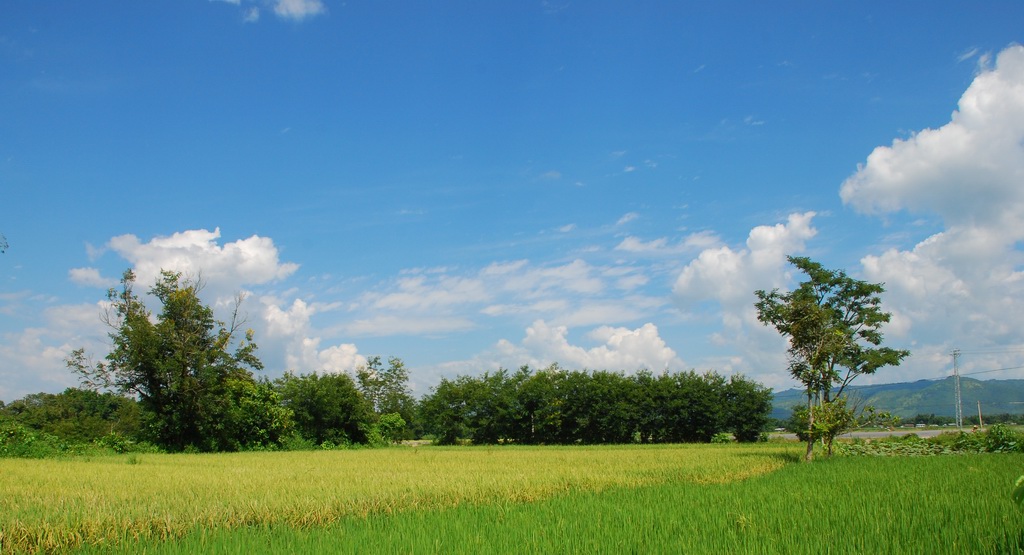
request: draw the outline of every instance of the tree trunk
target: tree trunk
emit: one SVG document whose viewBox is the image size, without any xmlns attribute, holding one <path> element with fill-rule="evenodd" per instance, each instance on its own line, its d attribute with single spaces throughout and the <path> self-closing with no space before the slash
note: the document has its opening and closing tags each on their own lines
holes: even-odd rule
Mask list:
<svg viewBox="0 0 1024 555">
<path fill-rule="evenodd" d="M 812 397 L 809 391 L 808 396 L 808 429 L 807 448 L 805 456 L 805 461 L 809 462 L 813 460 L 813 442 L 814 444 L 813 429 L 814 417 L 813 412 Z"/>
</svg>

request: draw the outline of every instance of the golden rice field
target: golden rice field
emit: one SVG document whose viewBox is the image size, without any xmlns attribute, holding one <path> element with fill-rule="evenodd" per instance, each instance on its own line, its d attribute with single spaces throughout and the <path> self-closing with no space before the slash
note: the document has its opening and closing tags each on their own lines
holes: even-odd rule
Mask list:
<svg viewBox="0 0 1024 555">
<path fill-rule="evenodd" d="M 0 459 L 0 551 L 63 551 L 78 547 L 126 547 L 155 540 L 172 540 L 197 531 L 209 532 L 265 528 L 314 529 L 347 519 L 480 505 L 534 502 L 569 493 L 637 488 L 668 483 L 719 484 L 759 476 L 779 469 L 795 459 L 801 447 L 794 445 L 535 447 L 411 447 L 371 450 L 216 454 L 135 454 L 105 457 L 36 460 Z"/>
</svg>

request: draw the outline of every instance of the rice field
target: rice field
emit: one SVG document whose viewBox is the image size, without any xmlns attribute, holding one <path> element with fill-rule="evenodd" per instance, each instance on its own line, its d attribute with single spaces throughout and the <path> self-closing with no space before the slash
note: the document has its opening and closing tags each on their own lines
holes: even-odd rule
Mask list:
<svg viewBox="0 0 1024 555">
<path fill-rule="evenodd" d="M 196 455 L 150 455 L 38 461 L 0 460 L 0 525 L 4 551 L 60 551 L 144 553 L 611 553 L 1019 553 L 1024 535 L 1024 516 L 1009 499 L 1013 482 L 1024 470 L 1024 455 L 1008 454 L 906 458 L 844 458 L 797 465 L 800 445 L 706 446 L 419 448 L 349 451 Z"/>
</svg>

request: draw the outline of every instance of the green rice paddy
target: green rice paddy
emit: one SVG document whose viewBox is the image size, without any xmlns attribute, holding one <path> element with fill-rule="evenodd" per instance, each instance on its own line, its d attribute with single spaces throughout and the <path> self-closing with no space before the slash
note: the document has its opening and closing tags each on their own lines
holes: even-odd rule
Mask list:
<svg viewBox="0 0 1024 555">
<path fill-rule="evenodd" d="M 379 450 L 201 455 L 143 455 L 60 460 L 0 460 L 0 526 L 3 552 L 174 553 L 951 553 L 1020 553 L 1024 540 L 1024 514 L 1009 499 L 1014 479 L 1024 472 L 1024 454 L 998 454 L 892 458 L 846 457 L 806 464 L 798 463 L 800 445 L 571 447 L 401 448 Z"/>
</svg>

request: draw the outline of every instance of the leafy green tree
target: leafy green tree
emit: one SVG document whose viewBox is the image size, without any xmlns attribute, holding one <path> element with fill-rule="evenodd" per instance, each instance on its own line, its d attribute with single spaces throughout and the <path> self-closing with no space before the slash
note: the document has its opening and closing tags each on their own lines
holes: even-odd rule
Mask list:
<svg viewBox="0 0 1024 555">
<path fill-rule="evenodd" d="M 346 374 L 319 374 L 298 375 L 288 372 L 273 382 L 284 406 L 292 411 L 296 430 L 302 437 L 319 445 L 328 442 L 337 445 L 349 443 L 365 444 L 368 440 L 368 431 L 372 428 L 375 418 L 371 405 L 361 394 L 351 377 Z"/>
<path fill-rule="evenodd" d="M 248 329 L 241 340 L 237 338 L 241 323 L 237 316 L 242 297 L 237 298 L 230 325 L 217 321 L 212 310 L 198 299 L 202 281 L 184 278 L 178 273 L 163 271 L 150 292 L 161 303 L 161 310 L 155 319 L 134 291 L 135 274 L 130 269 L 123 274 L 120 289 L 109 290 L 110 310 L 105 319 L 111 329 L 112 349 L 105 361 L 93 365 L 82 349 L 75 350 L 66 361 L 88 389 L 110 389 L 139 398 L 146 425 L 144 433 L 151 442 L 171 451 L 190 449 L 213 451 L 266 446 L 275 443 L 287 432 L 288 414 L 277 411 L 279 403 L 269 386 L 256 384 L 252 371 L 262 369 L 252 331 Z M 251 413 L 272 415 L 266 419 Z"/>
<path fill-rule="evenodd" d="M 434 436 L 434 443 L 441 445 L 454 445 L 461 439 L 469 437 L 470 431 L 469 422 L 475 409 L 473 394 L 476 388 L 473 377 L 460 376 L 452 380 L 445 378 L 422 399 L 419 405 L 419 417 L 427 434 Z"/>
<path fill-rule="evenodd" d="M 789 341 L 790 373 L 804 385 L 807 398 L 808 430 L 813 432 L 815 413 L 813 405 L 825 406 L 842 396 L 846 387 L 858 376 L 874 374 L 881 367 L 898 365 L 910 352 L 881 346 L 883 338 L 881 327 L 890 320 L 890 314 L 881 309 L 882 284 L 874 284 L 851 278 L 840 270 L 829 270 L 808 258 L 791 256 L 787 259 L 809 278 L 791 292 L 757 290 L 757 308 L 759 322 L 772 326 Z M 813 456 L 813 433 L 808 436 L 806 459 L 811 460 Z M 818 412 L 835 416 L 840 407 L 831 407 Z M 851 421 L 851 418 L 837 418 L 835 422 Z"/>
<path fill-rule="evenodd" d="M 677 428 L 674 435 L 684 442 L 710 442 L 713 437 L 724 430 L 726 413 L 725 408 L 725 379 L 716 373 L 710 372 L 700 375 L 691 371 L 675 375 L 676 387 L 674 394 Z"/>
<path fill-rule="evenodd" d="M 401 435 L 406 427 L 406 421 L 397 413 L 389 413 L 380 416 L 378 423 L 378 428 L 381 438 L 388 443 L 397 443 L 401 441 Z"/>
<path fill-rule="evenodd" d="M 754 442 L 759 440 L 769 421 L 769 416 L 771 412 L 773 395 L 771 389 L 738 375 L 733 375 L 725 385 L 726 413 L 726 427 L 731 431 L 738 442 Z"/>
<path fill-rule="evenodd" d="M 516 396 L 521 411 L 519 424 L 514 434 L 515 441 L 526 444 L 550 444 L 559 443 L 558 439 L 562 425 L 564 401 L 557 394 L 564 380 L 565 372 L 560 370 L 556 363 L 533 374 L 526 365 L 517 372 L 518 386 Z"/>
</svg>

